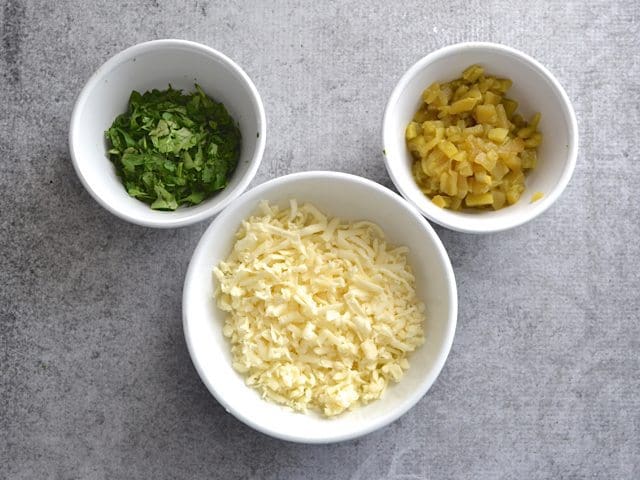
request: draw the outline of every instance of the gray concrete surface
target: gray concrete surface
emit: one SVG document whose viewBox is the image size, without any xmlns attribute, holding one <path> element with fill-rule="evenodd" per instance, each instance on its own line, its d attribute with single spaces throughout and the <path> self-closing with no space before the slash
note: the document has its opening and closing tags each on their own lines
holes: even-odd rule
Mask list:
<svg viewBox="0 0 640 480">
<path fill-rule="evenodd" d="M 0 479 L 250 479 L 445 479 L 640 478 L 640 250 L 639 187 L 640 6 L 637 2 L 562 0 L 547 1 L 453 0 L 445 2 L 360 2 L 347 4 L 281 2 L 77 1 L 60 2 L 5 0 L 2 5 L 0 152 Z M 496 40 L 523 50 L 550 67 L 566 88 L 579 118 L 581 142 L 577 171 L 563 197 L 542 217 L 511 232 L 473 237 L 437 228 L 451 256 L 461 293 L 458 330 L 450 357 L 437 383 L 415 408 L 388 428 L 355 441 L 329 446 L 295 445 L 262 436 L 225 413 L 199 380 L 186 351 L 181 328 L 181 286 L 189 257 L 207 223 L 161 232 L 126 224 L 99 207 L 86 193 L 73 172 L 67 147 L 68 122 L 75 98 L 92 72 L 111 55 L 135 43 L 162 37 L 187 38 L 213 46 L 237 60 L 253 78 L 264 99 L 269 125 L 266 156 L 253 185 L 282 174 L 309 169 L 334 169 L 359 174 L 391 187 L 380 156 L 379 126 L 385 101 L 402 72 L 419 58 L 438 47 L 464 40 Z"/>
</svg>

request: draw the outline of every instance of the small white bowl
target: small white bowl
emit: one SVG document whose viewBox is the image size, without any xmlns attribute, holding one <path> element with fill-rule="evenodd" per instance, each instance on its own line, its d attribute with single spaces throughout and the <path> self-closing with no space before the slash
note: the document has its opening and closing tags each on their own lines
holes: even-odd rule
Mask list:
<svg viewBox="0 0 640 480">
<path fill-rule="evenodd" d="M 531 220 L 542 213 L 554 203 L 568 184 L 575 166 L 578 148 L 578 129 L 574 110 L 566 93 L 554 76 L 541 64 L 527 55 L 512 48 L 496 43 L 474 43 L 457 44 L 440 49 L 421 59 L 404 74 L 393 91 L 385 109 L 382 128 L 382 139 L 386 168 L 398 191 L 429 219 L 452 230 L 470 233 L 488 233 L 510 229 Z M 447 81 L 460 77 L 463 70 L 471 64 L 481 64 L 489 74 L 513 79 L 513 85 L 508 95 L 520 103 L 518 111 L 527 117 L 539 111 L 542 115 L 539 129 L 543 135 L 543 142 L 538 151 L 538 166 L 526 175 L 526 189 L 521 198 L 516 204 L 496 211 L 454 211 L 437 207 L 419 189 L 411 174 L 412 157 L 405 144 L 405 129 L 420 105 L 422 91 L 435 81 Z M 544 194 L 543 199 L 530 203 L 532 194 L 539 191 Z"/>
<path fill-rule="evenodd" d="M 203 382 L 225 409 L 246 424 L 266 434 L 286 440 L 305 443 L 326 443 L 347 440 L 369 433 L 394 421 L 420 400 L 434 382 L 444 364 L 453 341 L 457 317 L 457 296 L 454 274 L 447 254 L 435 231 L 417 211 L 398 195 L 374 182 L 357 176 L 334 172 L 305 172 L 284 176 L 264 183 L 244 194 L 218 216 L 205 232 L 195 250 L 186 275 L 183 293 L 183 320 L 185 337 L 192 360 Z M 315 413 L 303 414 L 263 400 L 255 390 L 245 385 L 244 379 L 231 366 L 230 342 L 221 334 L 226 314 L 215 306 L 212 268 L 230 254 L 236 232 L 242 221 L 255 212 L 260 201 L 265 200 L 285 207 L 291 197 L 301 202 L 310 202 L 328 214 L 350 220 L 369 220 L 381 225 L 391 243 L 408 246 L 410 252 L 408 258 L 416 276 L 416 286 L 419 297 L 427 306 L 426 343 L 409 356 L 410 368 L 400 382 L 389 387 L 380 400 L 328 420 Z"/>
<path fill-rule="evenodd" d="M 156 40 L 133 46 L 117 54 L 101 66 L 88 81 L 76 101 L 70 124 L 69 145 L 74 167 L 83 185 L 98 203 L 114 214 L 127 221 L 149 227 L 170 228 L 188 225 L 215 215 L 245 190 L 256 173 L 264 152 L 266 133 L 266 122 L 263 104 L 257 89 L 244 71 L 228 57 L 205 45 L 183 40 Z M 118 115 L 126 111 L 130 94 L 134 89 L 142 93 L 153 88 L 166 89 L 170 83 L 176 89 L 192 91 L 197 82 L 207 94 L 224 105 L 239 124 L 242 136 L 241 153 L 238 164 L 226 188 L 196 206 L 182 207 L 173 212 L 152 210 L 150 206 L 128 195 L 106 153 L 107 147 L 104 133 Z"/>
</svg>

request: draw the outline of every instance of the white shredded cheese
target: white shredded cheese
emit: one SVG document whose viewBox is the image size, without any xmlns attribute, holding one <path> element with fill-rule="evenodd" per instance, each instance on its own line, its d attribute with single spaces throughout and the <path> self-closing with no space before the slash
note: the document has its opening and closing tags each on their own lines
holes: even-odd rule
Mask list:
<svg viewBox="0 0 640 480">
<path fill-rule="evenodd" d="M 418 301 L 414 286 L 414 277 L 406 259 L 407 249 L 388 246 L 381 228 L 370 222 L 349 223 L 326 216 L 310 204 L 299 205 L 291 199 L 287 210 L 261 201 L 259 213 L 243 222 L 230 255 L 214 269 L 218 307 L 229 313 L 223 329 L 224 335 L 230 339 L 234 368 L 246 376 L 246 383 L 259 391 L 263 397 L 300 411 L 316 409 L 331 417 L 379 398 L 390 381 L 398 382 L 409 367 L 406 356 L 423 343 L 424 305 Z"/>
</svg>

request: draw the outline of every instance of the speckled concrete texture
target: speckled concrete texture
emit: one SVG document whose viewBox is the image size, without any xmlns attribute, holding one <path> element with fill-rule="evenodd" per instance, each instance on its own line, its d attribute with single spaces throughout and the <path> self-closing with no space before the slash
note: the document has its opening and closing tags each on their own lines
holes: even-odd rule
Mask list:
<svg viewBox="0 0 640 480">
<path fill-rule="evenodd" d="M 640 479 L 640 168 L 638 126 L 640 122 L 640 4 L 632 1 L 532 0 L 450 0 L 446 2 L 183 2 L 176 0 L 139 2 L 5 0 L 1 6 L 0 225 L 0 479 L 405 479 L 531 479 Z M 581 133 L 580 155 L 573 180 L 560 200 L 540 218 L 511 232 L 476 237 L 436 228 L 450 254 L 458 280 L 460 299 L 458 330 L 449 360 L 434 387 L 409 413 L 385 429 L 355 441 L 321 447 L 291 444 L 260 435 L 233 418 L 210 396 L 191 365 L 182 334 L 180 301 L 183 277 L 192 251 L 208 223 L 166 232 L 126 224 L 99 207 L 84 190 L 73 171 L 67 147 L 67 131 L 74 100 L 91 73 L 112 54 L 143 40 L 174 37 L 194 40 L 221 50 L 243 66 L 263 96 L 268 120 L 267 151 L 254 185 L 279 175 L 309 169 L 333 169 L 359 174 L 391 187 L 382 163 L 379 131 L 384 104 L 400 75 L 416 60 L 439 47 L 468 39 L 503 42 L 531 54 L 555 73 L 574 102 Z"/>
</svg>

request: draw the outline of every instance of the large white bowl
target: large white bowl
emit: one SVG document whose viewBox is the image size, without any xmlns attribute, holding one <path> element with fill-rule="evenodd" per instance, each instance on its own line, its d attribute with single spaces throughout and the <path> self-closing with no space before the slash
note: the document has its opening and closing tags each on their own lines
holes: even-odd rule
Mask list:
<svg viewBox="0 0 640 480">
<path fill-rule="evenodd" d="M 457 316 L 457 297 L 455 279 L 447 253 L 434 230 L 418 212 L 399 196 L 376 183 L 360 177 L 336 172 L 304 172 L 285 176 L 267 182 L 245 193 L 215 219 L 202 237 L 194 252 L 185 280 L 183 295 L 183 317 L 185 337 L 192 360 L 205 385 L 226 410 L 251 427 L 278 438 L 305 443 L 325 443 L 346 440 L 365 434 L 391 423 L 418 402 L 434 382 L 445 362 L 453 340 Z M 215 306 L 212 268 L 230 254 L 236 232 L 243 220 L 256 211 L 259 201 L 265 200 L 286 206 L 290 198 L 312 203 L 328 214 L 353 221 L 366 219 L 379 224 L 393 244 L 405 245 L 410 249 L 409 260 L 416 276 L 416 287 L 420 298 L 427 306 L 426 343 L 410 355 L 410 368 L 402 380 L 388 389 L 380 400 L 332 419 L 327 419 L 315 414 L 301 414 L 263 400 L 256 391 L 245 385 L 243 378 L 232 367 L 229 341 L 222 334 L 225 314 Z"/>
<path fill-rule="evenodd" d="M 512 228 L 531 220 L 542 213 L 554 203 L 568 184 L 575 166 L 578 148 L 578 129 L 575 114 L 570 101 L 562 86 L 546 68 L 529 56 L 512 48 L 499 44 L 475 42 L 452 45 L 433 52 L 417 62 L 403 75 L 392 93 L 385 110 L 382 129 L 383 148 L 387 170 L 398 191 L 429 219 L 445 227 L 462 232 L 477 233 L 491 233 Z M 517 204 L 495 211 L 454 211 L 437 207 L 419 189 L 411 174 L 412 157 L 405 144 L 405 129 L 420 105 L 422 91 L 435 81 L 446 81 L 460 77 L 461 72 L 471 64 L 481 64 L 489 74 L 513 79 L 513 85 L 508 95 L 520 103 L 519 111 L 527 117 L 539 111 L 542 115 L 539 129 L 545 138 L 538 150 L 538 166 L 526 175 L 526 190 Z M 532 193 L 542 191 L 545 197 L 534 203 L 530 202 Z"/>
<path fill-rule="evenodd" d="M 99 204 L 122 219 L 144 226 L 166 228 L 185 226 L 215 215 L 246 189 L 258 169 L 265 148 L 266 126 L 264 108 L 258 91 L 246 73 L 228 57 L 205 45 L 183 40 L 157 40 L 136 45 L 117 54 L 101 66 L 88 81 L 77 99 L 70 123 L 69 146 L 74 167 L 83 185 Z M 197 82 L 209 96 L 224 104 L 234 119 L 238 122 L 242 135 L 241 155 L 237 166 L 226 188 L 198 205 L 180 208 L 173 212 L 151 210 L 150 206 L 128 195 L 106 153 L 105 131 L 119 114 L 124 113 L 132 90 L 143 92 L 154 88 L 166 89 L 170 83 L 174 88 L 192 91 Z"/>
</svg>

